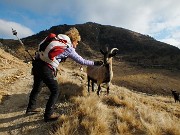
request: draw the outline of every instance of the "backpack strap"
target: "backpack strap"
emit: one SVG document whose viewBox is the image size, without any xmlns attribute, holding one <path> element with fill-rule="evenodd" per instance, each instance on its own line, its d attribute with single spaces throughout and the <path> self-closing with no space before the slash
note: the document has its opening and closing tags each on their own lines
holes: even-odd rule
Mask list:
<svg viewBox="0 0 180 135">
<path fill-rule="evenodd" d="M 39 51 L 42 52 L 40 51 L 45 51 L 46 48 L 49 44 L 51 42 L 54 40 L 56 40 L 56 34 L 52 33 L 50 33 L 39 45 Z"/>
</svg>

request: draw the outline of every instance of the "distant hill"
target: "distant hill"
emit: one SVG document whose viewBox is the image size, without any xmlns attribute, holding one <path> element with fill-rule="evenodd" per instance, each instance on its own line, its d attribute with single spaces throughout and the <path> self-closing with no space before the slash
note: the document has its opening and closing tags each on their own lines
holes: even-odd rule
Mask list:
<svg viewBox="0 0 180 135">
<path fill-rule="evenodd" d="M 180 70 L 180 49 L 176 47 L 170 45 L 156 40 L 152 37 L 128 30 L 123 28 L 107 25 L 105 25 L 89 22 L 83 24 L 69 25 L 63 24 L 65 25 L 54 26 L 47 30 L 42 31 L 36 34 L 22 39 L 27 48 L 31 50 L 36 50 L 39 43 L 43 39 L 50 33 L 56 33 L 54 34 L 63 33 L 71 27 L 76 27 L 79 31 L 81 35 L 82 39 L 81 45 L 78 46 L 77 50 L 81 55 L 85 55 L 90 57 L 92 56 L 96 56 L 97 52 L 101 48 L 107 47 L 111 48 L 115 47 L 119 49 L 117 59 L 127 61 L 137 65 L 145 67 L 162 68 L 166 68 L 170 69 L 174 68 Z M 17 40 L 10 40 L 0 39 L 0 41 L 3 45 L 0 46 L 6 46 L 7 51 L 7 45 L 10 50 L 18 51 L 17 50 L 20 46 Z"/>
</svg>

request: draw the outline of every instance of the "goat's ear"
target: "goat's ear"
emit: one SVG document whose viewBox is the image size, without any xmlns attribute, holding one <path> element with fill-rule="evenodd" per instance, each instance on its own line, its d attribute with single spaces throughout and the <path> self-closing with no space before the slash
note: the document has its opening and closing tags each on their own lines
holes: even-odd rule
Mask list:
<svg viewBox="0 0 180 135">
<path fill-rule="evenodd" d="M 105 52 L 101 49 L 100 50 L 100 51 L 104 56 Z"/>
</svg>

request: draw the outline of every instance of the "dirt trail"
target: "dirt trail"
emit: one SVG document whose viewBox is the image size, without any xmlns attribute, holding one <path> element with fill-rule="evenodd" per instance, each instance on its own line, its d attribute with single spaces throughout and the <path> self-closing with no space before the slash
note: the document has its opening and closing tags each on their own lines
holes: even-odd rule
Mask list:
<svg viewBox="0 0 180 135">
<path fill-rule="evenodd" d="M 28 134 L 34 135 L 38 135 L 42 134 L 44 135 L 49 134 L 49 130 L 53 127 L 52 126 L 53 123 L 44 123 L 43 118 L 44 107 L 42 104 L 42 112 L 39 114 L 31 115 L 29 116 L 25 115 L 25 111 L 27 106 L 29 94 L 32 88 L 32 81 L 33 79 L 31 73 L 31 65 L 29 64 L 24 63 L 18 59 L 0 49 L 0 71 L 1 69 L 0 76 L 0 97 L 1 95 L 0 102 L 0 134 L 3 135 L 30 135 Z"/>
<path fill-rule="evenodd" d="M 41 109 L 41 112 L 38 114 L 30 115 L 26 115 L 25 112 L 28 102 L 30 92 L 32 88 L 33 81 L 33 77 L 31 74 L 31 64 L 24 63 L 24 62 L 4 51 L 0 49 L 0 78 L 0 135 L 49 135 L 51 130 L 53 129 L 53 126 L 56 122 L 45 123 L 43 119 L 44 111 L 47 100 L 49 96 L 49 91 L 47 87 L 43 87 L 41 92 L 39 95 L 37 103 L 37 107 Z M 61 68 L 57 78 L 60 83 L 60 90 L 63 96 L 63 90 L 70 94 L 66 96 L 75 95 L 82 92 L 83 91 L 82 86 L 84 85 L 84 81 L 82 73 L 80 75 L 74 71 L 77 69 L 71 70 L 65 67 L 63 68 L 64 64 L 61 64 Z M 71 109 L 72 103 L 65 99 L 66 100 L 59 100 L 56 104 L 57 108 L 56 108 L 55 112 L 62 114 L 68 113 Z M 79 91 L 80 88 L 80 92 Z"/>
</svg>

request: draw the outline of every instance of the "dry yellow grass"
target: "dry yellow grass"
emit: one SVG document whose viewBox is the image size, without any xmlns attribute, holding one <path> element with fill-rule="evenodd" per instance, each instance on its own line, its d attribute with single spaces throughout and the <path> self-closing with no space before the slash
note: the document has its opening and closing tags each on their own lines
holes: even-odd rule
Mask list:
<svg viewBox="0 0 180 135">
<path fill-rule="evenodd" d="M 9 96 L 8 95 L 7 91 L 1 89 L 0 92 L 0 105 L 3 101 L 3 99 L 5 96 Z"/>
<path fill-rule="evenodd" d="M 164 134 L 179 135 L 180 133 L 180 129 L 179 131 L 180 124 L 179 120 L 180 116 L 180 104 L 174 102 L 172 98 L 167 96 L 166 97 L 160 96 L 150 96 L 139 93 L 133 92 L 123 87 L 113 86 L 111 93 L 108 97 L 103 94 L 99 97 L 94 93 L 92 93 L 88 96 L 75 96 L 69 100 L 74 104 L 74 109 L 67 115 L 63 115 L 57 123 L 57 127 L 52 134 L 61 135 L 59 134 L 70 135 L 78 135 L 82 134 L 87 135 L 103 135 L 122 134 L 137 135 L 141 134 L 164 135 Z"/>
<path fill-rule="evenodd" d="M 77 96 L 76 95 L 69 99 L 71 103 L 75 106 L 69 114 L 65 114 L 58 120 L 56 128 L 52 134 L 61 135 L 59 134 L 70 135 L 81 135 L 79 134 L 88 135 L 116 135 L 120 134 L 131 135 L 137 135 L 141 134 L 150 135 L 162 135 L 166 134 L 175 135 L 179 135 L 180 133 L 179 126 L 180 128 L 180 103 L 174 103 L 172 96 L 155 95 L 148 95 L 144 93 L 135 92 L 128 89 L 124 87 L 119 87 L 115 85 L 112 85 L 109 96 L 105 96 L 105 88 L 100 97 L 95 94 L 97 93 L 85 94 Z M 178 83 L 177 76 L 175 78 L 171 73 L 171 77 L 169 73 L 167 74 L 154 72 L 150 73 L 149 71 L 142 72 L 138 72 L 133 69 L 128 75 L 123 75 L 121 79 L 131 83 L 131 85 L 142 89 L 149 88 L 149 90 L 162 90 L 162 88 L 166 88 L 170 91 L 171 86 L 174 87 L 174 82 Z M 86 92 L 88 87 L 81 90 Z M 76 72 L 76 75 L 81 76 L 79 72 Z M 68 89 L 73 89 L 70 84 Z M 165 81 L 167 83 L 161 83 Z"/>
</svg>

